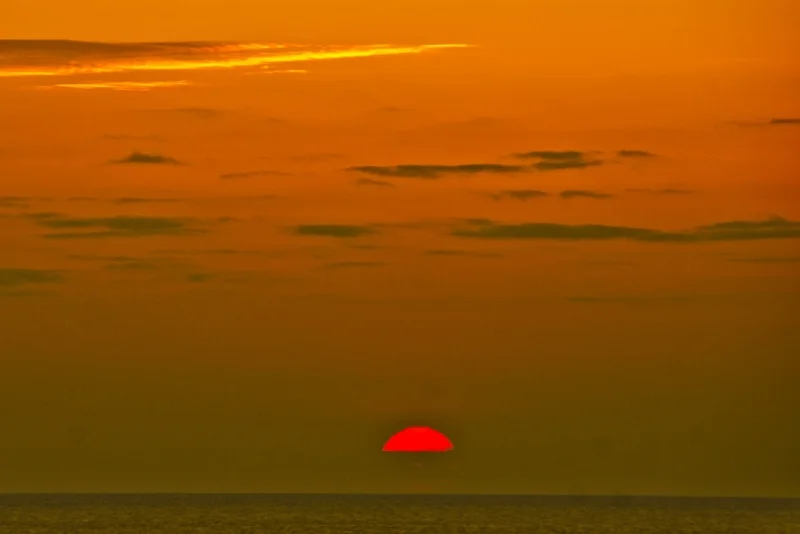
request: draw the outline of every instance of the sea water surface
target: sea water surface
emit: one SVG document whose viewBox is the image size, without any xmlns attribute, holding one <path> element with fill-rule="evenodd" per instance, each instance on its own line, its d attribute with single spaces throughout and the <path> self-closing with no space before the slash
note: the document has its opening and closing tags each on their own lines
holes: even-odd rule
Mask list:
<svg viewBox="0 0 800 534">
<path fill-rule="evenodd" d="M 419 495 L 280 495 L 258 494 L 40 495 L 0 494 L 0 534 L 234 534 L 557 534 L 656 534 L 713 534 L 717 533 L 778 534 L 800 534 L 800 499 L 739 499 L 709 498 L 513 496 Z"/>
</svg>

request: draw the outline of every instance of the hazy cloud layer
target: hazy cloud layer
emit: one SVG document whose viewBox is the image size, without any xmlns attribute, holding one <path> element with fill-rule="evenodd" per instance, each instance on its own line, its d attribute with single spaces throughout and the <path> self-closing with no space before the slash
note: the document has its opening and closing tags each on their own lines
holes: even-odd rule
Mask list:
<svg viewBox="0 0 800 534">
<path fill-rule="evenodd" d="M 34 199 L 29 197 L 17 196 L 0 196 L 0 207 L 20 208 L 24 208 L 29 206 L 30 201 Z"/>
<path fill-rule="evenodd" d="M 116 164 L 142 164 L 179 165 L 183 163 L 172 157 L 154 153 L 147 153 L 135 151 L 125 157 L 117 160 L 113 160 L 109 163 Z"/>
<path fill-rule="evenodd" d="M 323 225 L 298 225 L 293 228 L 295 234 L 303 236 L 325 236 L 339 238 L 349 238 L 358 237 L 374 233 L 374 229 L 370 226 L 349 225 L 329 224 Z"/>
<path fill-rule="evenodd" d="M 538 171 L 551 171 L 571 169 L 582 169 L 603 164 L 602 160 L 594 159 L 588 159 L 589 153 L 581 151 L 571 150 L 565 151 L 532 151 L 514 154 L 514 157 L 522 159 L 538 159 L 541 160 L 531 165 L 531 168 Z"/>
<path fill-rule="evenodd" d="M 378 180 L 366 178 L 361 178 L 363 179 L 358 179 L 355 183 L 355 185 L 360 186 L 370 186 L 386 188 L 387 187 L 391 188 L 396 186 L 389 182 Z"/>
<path fill-rule="evenodd" d="M 610 194 L 589 190 L 564 190 L 559 193 L 559 196 L 563 199 L 583 198 L 598 199 L 607 199 L 612 198 L 615 196 Z"/>
<path fill-rule="evenodd" d="M 495 193 L 490 193 L 489 196 L 495 200 L 501 200 L 510 199 L 524 201 L 536 198 L 540 198 L 550 196 L 547 192 L 529 189 L 515 189 L 511 190 L 506 190 Z"/>
<path fill-rule="evenodd" d="M 697 191 L 689 189 L 671 188 L 650 189 L 646 188 L 630 188 L 625 191 L 635 193 L 644 193 L 660 195 L 681 195 L 692 194 Z"/>
<path fill-rule="evenodd" d="M 565 151 L 532 151 L 513 154 L 518 159 L 535 159 L 540 161 L 524 165 L 516 165 L 493 163 L 475 163 L 450 165 L 436 164 L 411 164 L 355 166 L 347 168 L 347 171 L 358 172 L 382 177 L 397 178 L 436 179 L 446 175 L 463 174 L 467 175 L 484 173 L 501 174 L 532 172 L 538 171 L 543 172 L 574 169 L 582 169 L 605 164 L 601 159 L 588 159 L 590 153 L 575 150 Z M 639 150 L 620 150 L 617 155 L 629 158 L 638 158 L 655 157 L 651 153 Z"/>
<path fill-rule="evenodd" d="M 194 235 L 206 233 L 206 229 L 198 228 L 199 220 L 169 217 L 124 216 L 76 218 L 54 213 L 39 213 L 28 215 L 38 226 L 58 232 L 44 234 L 44 238 L 57 239 L 136 237 Z M 217 222 L 224 222 L 223 218 Z"/>
<path fill-rule="evenodd" d="M 532 151 L 515 154 L 515 157 L 528 159 L 533 158 L 541 159 L 547 161 L 560 161 L 583 160 L 586 154 L 585 152 L 579 151 L 569 150 L 567 151 Z"/>
<path fill-rule="evenodd" d="M 624 150 L 624 149 L 617 152 L 617 156 L 625 158 L 653 158 L 657 156 L 651 152 L 640 150 Z"/>
<path fill-rule="evenodd" d="M 351 167 L 346 170 L 384 177 L 401 178 L 435 179 L 448 174 L 464 174 L 497 173 L 503 174 L 525 172 L 527 166 L 484 163 L 478 164 L 442 165 L 406 164 L 387 166 L 361 166 Z"/>
<path fill-rule="evenodd" d="M 0 288 L 23 286 L 33 284 L 42 284 L 62 281 L 63 277 L 59 271 L 36 269 L 10 268 L 0 268 Z"/>
<path fill-rule="evenodd" d="M 800 125 L 800 118 L 774 118 L 770 120 L 769 124 L 774 125 Z"/>
<path fill-rule="evenodd" d="M 538 239 L 561 240 L 605 240 L 622 239 L 646 242 L 700 242 L 795 238 L 800 238 L 800 222 L 792 221 L 777 216 L 763 221 L 732 221 L 697 227 L 686 231 L 675 232 L 644 228 L 593 224 L 585 225 L 572 225 L 553 223 L 500 224 L 490 220 L 476 219 L 466 221 L 466 225 L 452 230 L 451 235 L 459 237 L 490 239 Z"/>
</svg>

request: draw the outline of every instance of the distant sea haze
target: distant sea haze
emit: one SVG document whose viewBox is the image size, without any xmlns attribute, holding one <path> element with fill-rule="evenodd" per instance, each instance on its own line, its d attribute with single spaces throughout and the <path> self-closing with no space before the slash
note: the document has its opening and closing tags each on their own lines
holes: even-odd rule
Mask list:
<svg viewBox="0 0 800 534">
<path fill-rule="evenodd" d="M 582 534 L 717 534 L 800 534 L 800 499 L 531 496 L 411 495 L 241 494 L 74 494 L 0 494 L 0 534 L 226 534 L 230 533 L 271 534 Z"/>
</svg>

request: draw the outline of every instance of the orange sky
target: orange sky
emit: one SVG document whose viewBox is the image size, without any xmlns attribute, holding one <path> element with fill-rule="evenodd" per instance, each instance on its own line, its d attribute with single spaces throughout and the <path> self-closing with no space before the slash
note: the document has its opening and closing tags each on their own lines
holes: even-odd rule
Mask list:
<svg viewBox="0 0 800 534">
<path fill-rule="evenodd" d="M 0 184 L 0 341 L 0 405 L 0 427 L 11 429 L 0 458 L 0 491 L 409 491 L 417 487 L 413 472 L 379 454 L 381 441 L 404 424 L 437 426 L 456 444 L 432 485 L 448 492 L 631 493 L 798 496 L 800 434 L 789 422 L 800 403 L 795 387 L 800 220 L 798 63 L 794 54 L 798 3 L 787 0 L 517 1 L 295 2 L 278 7 L 261 1 L 6 0 L 0 37 Z"/>
</svg>

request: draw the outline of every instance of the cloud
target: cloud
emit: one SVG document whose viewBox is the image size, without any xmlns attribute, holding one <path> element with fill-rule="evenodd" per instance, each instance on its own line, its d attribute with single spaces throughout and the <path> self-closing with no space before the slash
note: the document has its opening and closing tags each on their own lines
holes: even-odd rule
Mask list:
<svg viewBox="0 0 800 534">
<path fill-rule="evenodd" d="M 372 186 L 385 188 L 388 187 L 395 187 L 395 185 L 389 182 L 378 180 L 371 179 L 367 178 L 358 179 L 355 184 L 359 186 Z"/>
<path fill-rule="evenodd" d="M 531 151 L 513 154 L 514 157 L 521 159 L 538 159 L 541 160 L 531 165 L 531 169 L 544 172 L 571 169 L 582 169 L 603 164 L 603 162 L 595 159 L 591 160 L 586 159 L 588 155 L 586 152 L 573 150 L 559 151 Z"/>
<path fill-rule="evenodd" d="M 594 166 L 603 165 L 602 161 L 567 160 L 559 161 L 544 160 L 531 165 L 531 168 L 542 172 L 570 169 L 583 169 Z"/>
<path fill-rule="evenodd" d="M 769 122 L 770 125 L 800 125 L 800 118 L 772 118 Z"/>
<path fill-rule="evenodd" d="M 570 150 L 568 151 L 532 151 L 514 154 L 515 157 L 524 159 L 531 158 L 536 158 L 548 161 L 583 160 L 586 153 L 579 151 Z"/>
<path fill-rule="evenodd" d="M 530 172 L 536 171 L 545 172 L 573 169 L 584 169 L 605 164 L 601 159 L 587 159 L 589 153 L 575 150 L 563 151 L 532 151 L 513 154 L 513 157 L 520 159 L 538 159 L 539 161 L 525 165 L 514 165 L 494 163 L 479 163 L 450 165 L 430 164 L 403 164 L 383 166 L 371 165 L 350 167 L 344 170 L 384 177 L 399 178 L 436 179 L 449 174 L 474 174 L 485 173 L 504 174 Z M 625 157 L 632 158 L 655 157 L 648 152 L 636 150 L 622 150 L 617 153 Z"/>
<path fill-rule="evenodd" d="M 465 237 L 489 239 L 542 239 L 575 240 L 644 239 L 650 236 L 658 234 L 658 231 L 641 228 L 600 225 L 571 225 L 551 223 L 498 224 L 491 221 L 471 222 L 467 221 L 467 227 L 455 229 L 450 234 L 459 237 Z"/>
<path fill-rule="evenodd" d="M 447 174 L 509 173 L 519 173 L 527 170 L 525 166 L 486 163 L 478 164 L 442 165 L 409 164 L 388 166 L 361 166 L 351 167 L 345 170 L 385 177 L 427 179 L 435 179 Z"/>
<path fill-rule="evenodd" d="M 28 207 L 30 201 L 33 200 L 31 197 L 17 196 L 0 196 L 0 207 L 23 208 Z"/>
<path fill-rule="evenodd" d="M 386 262 L 368 261 L 345 261 L 343 262 L 339 262 L 329 263 L 324 266 L 327 269 L 340 270 L 338 269 L 361 268 L 378 267 L 382 267 L 386 265 Z"/>
<path fill-rule="evenodd" d="M 45 284 L 63 281 L 63 277 L 59 271 L 51 270 L 16 268 L 0 268 L 0 287 L 10 287 L 23 286 L 33 284 Z"/>
<path fill-rule="evenodd" d="M 155 164 L 178 165 L 183 164 L 174 158 L 155 153 L 146 153 L 135 151 L 125 157 L 118 160 L 111 161 L 112 164 Z"/>
<path fill-rule="evenodd" d="M 100 82 L 100 81 L 80 83 L 65 83 L 41 86 L 35 88 L 48 90 L 60 88 L 71 89 L 93 90 L 102 89 L 120 91 L 135 91 L 139 92 L 148 91 L 158 88 L 167 88 L 187 86 L 193 84 L 185 80 L 180 80 L 176 81 L 124 82 Z"/>
<path fill-rule="evenodd" d="M 291 176 L 291 173 L 271 170 L 259 170 L 255 171 L 233 172 L 221 174 L 220 178 L 224 180 L 231 179 L 235 179 L 250 178 L 266 176 Z"/>
<path fill-rule="evenodd" d="M 0 40 L 0 77 L 26 77 L 71 76 L 142 72 L 181 72 L 199 70 L 238 70 L 248 72 L 271 72 L 272 65 L 279 64 L 391 55 L 417 54 L 437 50 L 468 47 L 464 44 L 437 44 L 406 46 L 386 45 L 357 45 L 345 46 L 260 43 L 208 42 L 113 43 L 64 40 Z"/>
<path fill-rule="evenodd" d="M 340 238 L 352 238 L 367 235 L 374 233 L 374 229 L 369 226 L 329 224 L 325 225 L 299 225 L 294 227 L 295 234 L 305 236 L 324 236 Z"/>
<path fill-rule="evenodd" d="M 489 220 L 467 220 L 465 226 L 451 230 L 451 235 L 459 237 L 489 239 L 529 239 L 566 240 L 629 240 L 645 242 L 681 243 L 755 240 L 770 239 L 800 238 L 800 222 L 792 221 L 779 217 L 773 217 L 762 221 L 731 221 L 702 226 L 685 231 L 675 232 L 635 227 L 590 224 L 584 225 L 573 225 L 548 223 L 499 224 Z"/>
<path fill-rule="evenodd" d="M 614 195 L 598 192 L 590 190 L 563 190 L 559 195 L 562 199 L 583 198 L 600 199 L 604 199 L 613 198 Z"/>
<path fill-rule="evenodd" d="M 695 190 L 686 189 L 666 188 L 656 189 L 638 188 L 626 189 L 627 192 L 638 193 L 644 193 L 660 195 L 679 195 L 692 194 L 696 192 Z"/>
<path fill-rule="evenodd" d="M 696 229 L 695 234 L 698 240 L 717 241 L 751 240 L 789 238 L 795 238 L 800 237 L 800 222 L 788 220 L 781 217 L 774 216 L 762 221 L 746 221 L 740 220 L 724 222 L 703 226 Z"/>
<path fill-rule="evenodd" d="M 617 156 L 625 158 L 653 158 L 658 156 L 650 152 L 641 150 L 626 150 L 624 149 L 617 152 Z"/>
<path fill-rule="evenodd" d="M 512 190 L 506 190 L 495 193 L 490 193 L 490 197 L 496 200 L 512 199 L 517 200 L 524 201 L 535 198 L 540 198 L 548 196 L 550 195 L 546 192 L 538 190 L 524 189 L 516 189 Z"/>
<path fill-rule="evenodd" d="M 42 237 L 53 239 L 109 238 L 118 237 L 184 236 L 206 233 L 206 230 L 192 226 L 197 220 L 166 217 L 123 216 L 89 218 L 71 218 L 57 213 L 40 213 L 27 215 L 38 225 L 59 232 L 46 234 Z M 225 218 L 217 221 L 224 222 Z M 71 230 L 81 230 L 76 232 Z"/>
</svg>

